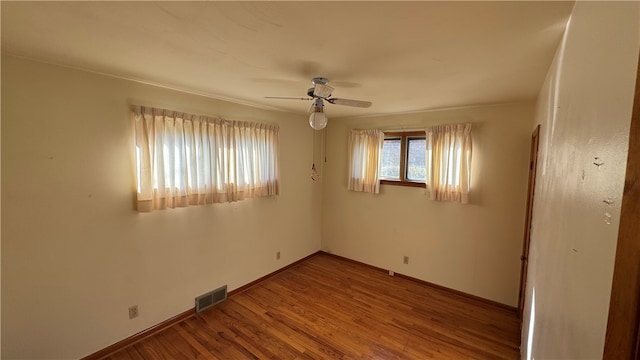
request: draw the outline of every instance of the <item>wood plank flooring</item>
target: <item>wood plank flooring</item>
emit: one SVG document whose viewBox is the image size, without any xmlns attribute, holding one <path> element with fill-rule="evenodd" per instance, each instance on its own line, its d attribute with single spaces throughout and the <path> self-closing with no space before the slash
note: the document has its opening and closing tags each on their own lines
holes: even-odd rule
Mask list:
<svg viewBox="0 0 640 360">
<path fill-rule="evenodd" d="M 437 289 L 406 279 L 391 276 L 366 266 L 321 253 L 256 285 L 218 305 L 110 356 L 108 360 L 171 359 L 422 359 L 517 359 L 519 355 L 519 324 L 515 312 Z"/>
</svg>

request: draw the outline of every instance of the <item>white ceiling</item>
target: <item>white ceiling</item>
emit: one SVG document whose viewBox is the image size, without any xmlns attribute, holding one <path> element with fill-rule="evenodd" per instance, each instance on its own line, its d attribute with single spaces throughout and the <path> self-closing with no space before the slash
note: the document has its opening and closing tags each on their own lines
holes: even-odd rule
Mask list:
<svg viewBox="0 0 640 360">
<path fill-rule="evenodd" d="M 478 104 L 505 102 L 535 98 L 550 64 L 573 6 L 571 2 L 310 2 L 19 2 L 1 1 L 2 51 L 6 53 L 99 72 L 262 107 L 305 113 L 311 102 L 267 99 L 263 96 L 305 96 L 313 76 L 329 77 L 335 97 L 373 101 L 369 110 L 328 104 L 328 117 L 339 117 L 404 112 Z"/>
</svg>

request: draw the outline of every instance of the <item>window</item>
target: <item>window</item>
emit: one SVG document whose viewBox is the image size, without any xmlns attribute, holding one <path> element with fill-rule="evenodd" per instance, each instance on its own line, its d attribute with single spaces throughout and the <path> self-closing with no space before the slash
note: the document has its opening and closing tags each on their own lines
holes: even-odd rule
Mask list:
<svg viewBox="0 0 640 360">
<path fill-rule="evenodd" d="M 385 184 L 409 186 L 425 187 L 426 173 L 426 141 L 424 132 L 385 132 L 385 136 L 383 144 L 381 171 L 381 183 Z"/>
<path fill-rule="evenodd" d="M 278 126 L 227 120 L 187 114 L 166 110 L 134 106 L 132 110 L 135 124 L 136 140 L 137 184 L 138 211 L 149 211 L 159 209 L 241 200 L 248 197 L 275 196 L 279 191 L 277 155 L 278 147 Z"/>
<path fill-rule="evenodd" d="M 384 132 L 376 130 L 351 131 L 349 141 L 349 166 L 350 172 L 348 190 L 378 193 L 379 184 L 385 184 L 420 187 L 426 188 L 426 195 L 432 200 L 467 203 L 470 184 L 470 176 L 472 149 L 471 124 L 453 124 L 429 127 L 423 132 Z"/>
</svg>

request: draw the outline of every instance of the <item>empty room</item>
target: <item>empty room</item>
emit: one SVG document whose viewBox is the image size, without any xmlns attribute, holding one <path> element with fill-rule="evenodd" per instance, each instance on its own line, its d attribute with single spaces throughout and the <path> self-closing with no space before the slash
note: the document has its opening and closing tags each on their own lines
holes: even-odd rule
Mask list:
<svg viewBox="0 0 640 360">
<path fill-rule="evenodd" d="M 2 0 L 1 5 L 1 297 L 0 356 L 7 359 L 636 359 L 640 351 L 640 93 L 637 83 L 640 46 L 640 3 L 633 1 L 342 1 L 186 1 L 42 2 Z"/>
</svg>

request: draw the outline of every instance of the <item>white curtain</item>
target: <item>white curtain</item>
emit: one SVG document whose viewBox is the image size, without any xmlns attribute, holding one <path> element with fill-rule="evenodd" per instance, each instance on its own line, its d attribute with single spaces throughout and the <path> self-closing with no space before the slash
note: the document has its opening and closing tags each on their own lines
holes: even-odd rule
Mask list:
<svg viewBox="0 0 640 360">
<path fill-rule="evenodd" d="M 351 130 L 349 136 L 349 169 L 348 190 L 374 193 L 379 193 L 380 183 L 380 170 L 382 150 L 384 139 L 384 132 L 380 130 L 365 130 L 359 131 L 355 130 Z"/>
<path fill-rule="evenodd" d="M 143 211 L 240 200 L 249 197 L 274 196 L 279 193 L 278 172 L 278 126 L 228 120 L 188 114 L 161 109 L 133 106 L 132 111 L 135 124 L 138 186 L 137 199 L 138 211 Z"/>
<path fill-rule="evenodd" d="M 452 201 L 467 203 L 470 184 L 470 171 L 472 151 L 471 124 L 454 124 L 431 127 L 426 129 L 426 194 L 431 200 Z"/>
</svg>

